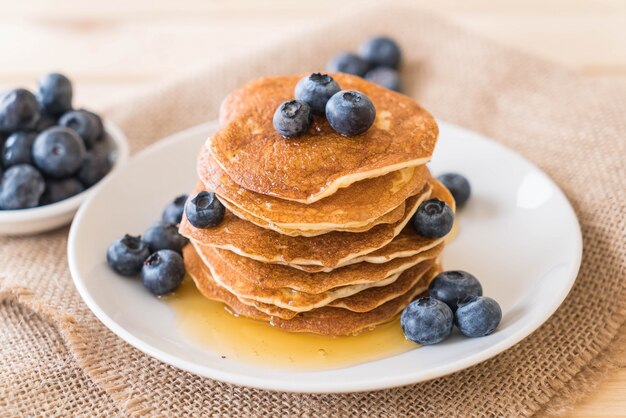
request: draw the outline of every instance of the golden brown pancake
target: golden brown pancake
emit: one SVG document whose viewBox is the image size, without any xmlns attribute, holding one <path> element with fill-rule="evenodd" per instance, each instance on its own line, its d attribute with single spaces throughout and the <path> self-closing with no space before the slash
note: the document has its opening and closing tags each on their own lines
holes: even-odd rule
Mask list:
<svg viewBox="0 0 626 418">
<path fill-rule="evenodd" d="M 404 201 L 410 196 L 420 191 L 428 181 L 431 175 L 425 166 L 411 167 L 378 177 L 357 182 L 320 201 L 308 205 L 264 195 L 246 190 L 233 182 L 215 161 L 205 147 L 199 155 L 197 164 L 199 177 L 207 189 L 214 191 L 233 213 L 243 219 L 249 220 L 262 227 L 272 225 L 278 228 L 278 232 L 291 230 L 310 231 L 324 231 L 352 229 L 369 225 L 370 227 L 380 223 L 396 223 L 404 213 Z M 391 217 L 382 217 L 392 211 L 396 214 Z"/>
<path fill-rule="evenodd" d="M 417 241 L 414 247 L 406 247 L 408 251 L 419 252 L 423 244 L 432 245 L 432 241 L 421 238 L 414 232 L 410 226 L 404 229 L 419 204 L 430 196 L 430 192 L 423 192 L 407 200 L 407 206 L 411 207 L 399 223 L 386 225 L 378 225 L 366 232 L 356 234 L 344 232 L 330 233 L 310 238 L 285 236 L 242 220 L 227 211 L 223 221 L 216 227 L 204 229 L 193 228 L 184 215 L 180 228 L 182 234 L 200 244 L 226 249 L 261 262 L 290 265 L 295 267 L 302 266 L 318 267 L 327 270 L 346 265 L 356 259 L 370 262 L 384 262 L 386 258 L 392 259 L 394 252 L 388 253 L 381 249 L 392 241 L 401 231 L 410 240 L 413 236 Z M 454 208 L 454 200 L 448 190 L 435 179 L 431 179 L 434 196 L 446 202 Z"/>
<path fill-rule="evenodd" d="M 376 118 L 372 127 L 362 134 L 352 137 L 345 137 L 334 131 L 324 117 L 316 117 L 308 133 L 297 138 L 285 138 L 275 131 L 272 120 L 274 112 L 282 102 L 293 98 L 295 85 L 299 79 L 308 74 L 294 76 L 266 77 L 249 83 L 231 93 L 222 104 L 220 111 L 220 128 L 206 143 L 217 162 L 235 183 L 250 191 L 280 198 L 309 204 L 331 195 L 338 190 L 361 180 L 377 177 L 404 168 L 422 165 L 429 161 L 437 140 L 438 128 L 432 116 L 412 99 L 354 76 L 343 74 L 331 74 L 343 89 L 359 90 L 370 98 L 376 109 Z"/>
</svg>

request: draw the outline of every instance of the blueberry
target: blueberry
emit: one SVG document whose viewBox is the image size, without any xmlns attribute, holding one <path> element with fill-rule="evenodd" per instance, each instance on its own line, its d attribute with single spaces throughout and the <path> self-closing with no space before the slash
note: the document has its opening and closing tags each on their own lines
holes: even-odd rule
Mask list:
<svg viewBox="0 0 626 418">
<path fill-rule="evenodd" d="M 327 63 L 326 70 L 330 72 L 340 72 L 359 76 L 363 77 L 369 68 L 369 64 L 362 58 L 355 54 L 347 52 L 338 54 Z"/>
<path fill-rule="evenodd" d="M 333 129 L 342 135 L 349 136 L 357 135 L 366 131 L 372 126 L 376 116 L 376 111 L 372 102 L 366 95 L 360 92 L 351 90 L 342 90 L 331 97 L 328 102 L 326 108 L 326 116 L 329 123 Z"/>
<path fill-rule="evenodd" d="M 458 304 L 458 308 L 455 314 L 455 322 L 461 333 L 468 337 L 480 337 L 490 335 L 495 331 L 501 320 L 502 316 L 502 312 L 498 303 L 490 297 L 475 296 L 467 299 Z"/>
<path fill-rule="evenodd" d="M 188 195 L 184 194 L 179 196 L 178 196 L 164 208 L 162 215 L 162 221 L 168 223 L 174 224 L 178 224 L 181 222 L 184 210 Z"/>
<path fill-rule="evenodd" d="M 458 302 L 464 300 L 469 297 L 476 296 L 482 296 L 482 286 L 476 277 L 464 271 L 447 271 L 439 274 L 435 278 L 429 285 L 429 296 L 445 303 L 454 311 L 456 311 Z"/>
<path fill-rule="evenodd" d="M 50 73 L 45 75 L 40 79 L 37 97 L 40 104 L 47 114 L 54 116 L 58 116 L 72 109 L 72 99 L 73 91 L 71 81 L 65 76 L 58 73 Z"/>
<path fill-rule="evenodd" d="M 422 203 L 418 208 L 412 219 L 412 223 L 415 229 L 418 234 L 428 238 L 440 238 L 448 234 L 452 228 L 454 221 L 454 214 L 451 208 L 444 202 L 436 198 L 432 198 Z"/>
<path fill-rule="evenodd" d="M 369 39 L 361 45 L 359 52 L 360 56 L 372 65 L 375 66 L 384 66 L 396 69 L 398 67 L 401 60 L 401 51 L 397 43 L 389 37 L 378 36 Z"/>
<path fill-rule="evenodd" d="M 143 285 L 151 292 L 156 295 L 163 295 L 172 291 L 178 287 L 184 278 L 185 272 L 183 260 L 180 254 L 171 250 L 161 250 L 150 255 L 145 261 L 141 270 L 141 274 Z"/>
<path fill-rule="evenodd" d="M 84 142 L 87 149 L 91 149 L 96 141 L 102 136 L 102 129 L 103 129 L 101 121 L 95 114 L 84 110 L 73 110 L 63 114 L 59 120 L 59 125 L 72 129 L 77 132 Z"/>
<path fill-rule="evenodd" d="M 18 131 L 28 131 L 34 128 L 40 116 L 39 107 L 36 97 L 29 91 L 24 89 L 14 89 L 3 94 L 0 98 L 0 132 L 12 133 Z"/>
<path fill-rule="evenodd" d="M 32 148 L 36 137 L 35 133 L 17 132 L 7 138 L 2 148 L 2 165 L 6 168 L 19 164 L 32 164 Z"/>
<path fill-rule="evenodd" d="M 76 176 L 87 189 L 92 186 L 102 179 L 111 169 L 112 164 L 110 163 L 108 152 L 102 147 L 96 147 L 85 154 L 82 164 Z"/>
<path fill-rule="evenodd" d="M 456 173 L 446 173 L 439 176 L 438 179 L 450 192 L 453 196 L 458 207 L 462 207 L 468 200 L 471 194 L 471 187 L 469 181 L 465 177 L 460 174 Z"/>
<path fill-rule="evenodd" d="M 305 102 L 298 100 L 290 100 L 282 103 L 276 110 L 273 117 L 273 123 L 275 130 L 285 137 L 293 137 L 298 136 L 306 132 L 309 128 L 312 121 L 312 114 L 310 106 Z"/>
<path fill-rule="evenodd" d="M 45 185 L 43 177 L 33 166 L 26 164 L 20 164 L 12 167 L 4 172 L 0 189 L 0 208 L 8 210 L 30 208 L 37 206 L 44 191 Z"/>
<path fill-rule="evenodd" d="M 85 154 L 85 147 L 83 141 L 76 132 L 70 129 L 61 127 L 53 127 L 44 131 L 37 136 L 33 146 L 33 159 L 37 167 L 45 174 L 53 178 L 61 178 L 68 177 L 75 173 L 82 165 Z"/>
<path fill-rule="evenodd" d="M 453 314 L 450 308 L 444 302 L 428 297 L 415 300 L 406 307 L 402 313 L 401 318 L 401 324 L 405 337 L 414 342 L 424 345 L 429 345 L 436 344 L 444 340 L 450 335 L 453 325 Z"/>
<path fill-rule="evenodd" d="M 225 210 L 224 206 L 213 192 L 202 191 L 197 194 L 187 201 L 185 208 L 185 213 L 190 223 L 197 228 L 206 228 L 218 225 L 222 220 L 224 218 Z"/>
<path fill-rule="evenodd" d="M 178 229 L 174 224 L 161 222 L 157 222 L 145 232 L 143 240 L 147 243 L 151 253 L 164 249 L 172 250 L 181 253 L 183 248 L 188 242 L 187 238 L 184 237 L 178 233 Z"/>
<path fill-rule="evenodd" d="M 43 113 L 41 113 L 40 117 L 34 128 L 35 132 L 39 133 L 53 126 L 57 125 L 58 122 L 57 119 Z"/>
<path fill-rule="evenodd" d="M 365 79 L 374 83 L 382 86 L 388 89 L 400 92 L 401 88 L 400 78 L 398 72 L 394 69 L 387 67 L 377 67 L 367 72 Z"/>
<path fill-rule="evenodd" d="M 150 256 L 148 245 L 142 241 L 140 236 L 133 236 L 126 234 L 124 237 L 112 243 L 108 248 L 106 257 L 108 265 L 116 272 L 123 275 L 130 276 L 137 274 L 141 271 L 145 260 Z"/>
<path fill-rule="evenodd" d="M 40 200 L 41 205 L 45 205 L 55 203 L 61 201 L 78 194 L 84 190 L 84 187 L 81 182 L 74 178 L 69 178 L 60 180 L 50 179 L 46 181 L 45 190 Z"/>
<path fill-rule="evenodd" d="M 331 97 L 340 90 L 338 83 L 331 77 L 329 75 L 317 73 L 314 73 L 309 76 L 302 78 L 297 84 L 295 90 L 295 96 L 297 100 L 304 101 L 310 106 L 313 113 L 319 115 L 324 115 L 326 104 Z"/>
</svg>

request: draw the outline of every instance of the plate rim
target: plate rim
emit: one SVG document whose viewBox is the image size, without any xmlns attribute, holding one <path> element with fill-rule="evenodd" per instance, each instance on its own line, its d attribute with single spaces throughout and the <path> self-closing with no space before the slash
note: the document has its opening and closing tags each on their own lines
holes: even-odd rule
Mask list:
<svg viewBox="0 0 626 418">
<path fill-rule="evenodd" d="M 348 383 L 327 381 L 323 383 L 305 383 L 303 379 L 287 381 L 283 379 L 245 375 L 197 364 L 166 352 L 140 339 L 120 325 L 99 306 L 80 279 L 77 263 L 72 254 L 76 244 L 79 227 L 89 205 L 102 188 L 89 195 L 77 212 L 70 228 L 67 247 L 68 265 L 73 282 L 81 298 L 100 322 L 125 342 L 146 354 L 167 364 L 198 376 L 237 385 L 276 392 L 305 393 L 318 393 L 322 394 L 360 392 L 387 389 L 426 381 L 445 376 L 471 367 L 496 356 L 517 344 L 535 331 L 548 320 L 561 305 L 571 290 L 577 278 L 582 260 L 583 243 L 581 227 L 577 215 L 565 193 L 551 177 L 531 161 L 515 151 L 484 135 L 456 125 L 438 120 L 439 124 L 489 142 L 505 152 L 512 154 L 521 159 L 549 180 L 566 204 L 566 208 L 576 223 L 576 261 L 568 273 L 569 281 L 542 316 L 535 321 L 524 325 L 509 337 L 478 353 L 455 360 L 430 370 L 426 373 L 411 374 L 399 377 L 385 376 L 365 381 Z M 218 121 L 209 121 L 169 135 L 157 141 L 129 159 L 125 165 L 103 181 L 103 185 L 122 175 L 125 169 L 137 161 L 146 158 L 172 143 L 189 136 L 207 132 L 217 127 Z M 292 372 L 304 375 L 308 372 Z"/>
</svg>

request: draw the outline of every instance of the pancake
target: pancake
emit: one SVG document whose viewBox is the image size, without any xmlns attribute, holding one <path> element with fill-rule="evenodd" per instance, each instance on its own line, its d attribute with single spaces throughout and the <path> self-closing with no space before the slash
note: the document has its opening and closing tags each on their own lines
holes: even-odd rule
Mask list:
<svg viewBox="0 0 626 418">
<path fill-rule="evenodd" d="M 360 313 L 337 307 L 326 307 L 299 314 L 288 320 L 274 317 L 240 301 L 236 296 L 218 285 L 209 274 L 199 274 L 202 261 L 195 253 L 193 247 L 188 245 L 184 250 L 185 266 L 200 292 L 207 298 L 225 303 L 233 314 L 264 321 L 268 321 L 275 327 L 291 332 L 306 332 L 329 336 L 340 336 L 353 335 L 391 320 L 412 300 L 423 292 L 424 286 L 419 282 L 406 293 L 385 303 L 369 312 Z"/>
<path fill-rule="evenodd" d="M 218 165 L 205 147 L 199 155 L 197 164 L 199 177 L 206 188 L 215 192 L 231 211 L 241 218 L 249 220 L 260 226 L 274 225 L 281 230 L 298 230 L 305 231 L 345 229 L 362 227 L 368 225 L 375 226 L 374 220 L 378 223 L 392 223 L 398 221 L 404 213 L 403 205 L 405 200 L 422 189 L 430 177 L 428 169 L 424 166 L 406 168 L 378 177 L 357 182 L 320 201 L 307 205 L 297 202 L 289 201 L 249 191 L 236 184 Z M 395 217 L 381 218 L 392 211 L 398 212 Z M 257 223 L 254 219 L 260 219 L 264 224 Z"/>
<path fill-rule="evenodd" d="M 383 215 L 379 218 L 370 223 L 359 226 L 347 227 L 336 227 L 329 229 L 319 229 L 305 230 L 284 228 L 276 225 L 254 216 L 244 211 L 242 211 L 227 200 L 222 198 L 221 201 L 225 207 L 238 217 L 242 219 L 250 222 L 258 226 L 275 231 L 281 234 L 294 237 L 298 236 L 311 237 L 322 235 L 331 232 L 350 232 L 355 233 L 364 232 L 380 224 L 389 224 L 397 222 L 403 217 L 406 208 L 404 201 L 397 207 Z"/>
<path fill-rule="evenodd" d="M 316 117 L 307 134 L 297 138 L 288 139 L 281 136 L 273 127 L 273 114 L 281 102 L 293 98 L 295 86 L 298 80 L 308 74 L 278 77 L 265 77 L 249 83 L 231 93 L 223 102 L 220 111 L 220 129 L 207 141 L 207 145 L 216 161 L 235 183 L 250 191 L 287 200 L 310 204 L 331 195 L 340 189 L 362 180 L 376 177 L 405 168 L 423 165 L 429 161 L 437 140 L 438 128 L 432 116 L 410 98 L 354 76 L 339 73 L 332 75 L 342 88 L 361 91 L 370 98 L 376 109 L 376 118 L 372 127 L 358 136 L 346 137 L 335 132 L 324 117 Z"/>
<path fill-rule="evenodd" d="M 360 258 L 364 261 L 382 262 L 393 254 L 379 254 L 370 259 L 367 255 L 376 251 L 387 245 L 402 231 L 421 202 L 429 198 L 432 184 L 433 195 L 454 207 L 454 201 L 448 190 L 435 179 L 431 179 L 425 190 L 407 200 L 407 209 L 402 220 L 394 224 L 378 225 L 366 232 L 357 234 L 342 232 L 331 233 L 309 238 L 285 236 L 242 220 L 227 211 L 223 221 L 216 227 L 204 229 L 194 228 L 184 216 L 180 227 L 181 234 L 200 244 L 229 250 L 252 259 L 266 263 L 284 264 L 294 266 L 309 266 L 331 269 L 349 264 L 353 260 Z M 418 235 L 407 229 L 407 237 Z"/>
</svg>

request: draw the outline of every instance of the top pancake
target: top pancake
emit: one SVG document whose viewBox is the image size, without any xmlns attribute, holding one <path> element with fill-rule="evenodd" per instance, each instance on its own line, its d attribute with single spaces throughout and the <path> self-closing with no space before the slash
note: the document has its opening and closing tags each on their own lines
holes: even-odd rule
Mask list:
<svg viewBox="0 0 626 418">
<path fill-rule="evenodd" d="M 359 77 L 343 74 L 331 74 L 343 89 L 359 90 L 370 98 L 376 109 L 376 120 L 369 130 L 357 136 L 345 137 L 334 131 L 324 117 L 316 117 L 309 131 L 301 137 L 289 139 L 283 137 L 274 129 L 272 120 L 275 110 L 282 102 L 293 98 L 295 85 L 304 75 L 262 78 L 247 84 L 230 94 L 223 103 L 220 112 L 220 129 L 206 143 L 217 162 L 235 183 L 248 190 L 280 198 L 309 204 L 331 195 L 339 189 L 361 180 L 380 176 L 403 168 L 423 165 L 430 159 L 437 140 L 438 128 L 431 115 L 408 97 L 368 82 Z"/>
<path fill-rule="evenodd" d="M 234 213 L 242 211 L 250 215 L 243 219 L 257 218 L 281 229 L 277 232 L 292 229 L 307 231 L 320 231 L 343 230 L 381 223 L 376 221 L 386 214 L 403 205 L 406 199 L 422 189 L 430 177 L 428 170 L 425 166 L 405 168 L 376 178 L 360 181 L 322 200 L 308 205 L 298 202 L 285 200 L 249 191 L 236 184 L 221 168 L 205 147 L 199 155 L 197 164 L 199 177 L 207 189 L 215 191 L 222 201 L 226 200 Z M 404 212 L 403 207 L 396 217 L 390 219 L 389 223 L 397 222 Z"/>
</svg>

